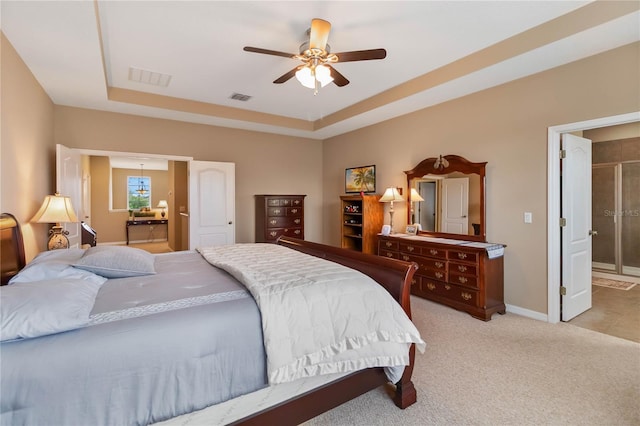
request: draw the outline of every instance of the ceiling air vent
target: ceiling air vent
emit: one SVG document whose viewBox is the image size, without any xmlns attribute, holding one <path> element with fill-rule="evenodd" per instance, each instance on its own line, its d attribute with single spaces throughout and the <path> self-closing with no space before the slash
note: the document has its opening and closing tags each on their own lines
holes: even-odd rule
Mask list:
<svg viewBox="0 0 640 426">
<path fill-rule="evenodd" d="M 129 70 L 129 77 L 128 77 L 130 81 L 143 83 L 163 87 L 167 87 L 169 84 L 172 77 L 171 75 L 161 73 L 132 67 L 130 67 Z"/>
<path fill-rule="evenodd" d="M 233 93 L 230 97 L 230 99 L 236 100 L 244 102 L 248 101 L 252 96 L 247 95 L 238 93 Z"/>
</svg>

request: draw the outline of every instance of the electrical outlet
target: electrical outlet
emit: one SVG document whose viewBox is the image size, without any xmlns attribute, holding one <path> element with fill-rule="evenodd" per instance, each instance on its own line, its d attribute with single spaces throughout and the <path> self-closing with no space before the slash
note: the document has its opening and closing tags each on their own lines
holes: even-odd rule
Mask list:
<svg viewBox="0 0 640 426">
<path fill-rule="evenodd" d="M 524 212 L 524 223 L 532 223 L 532 213 L 530 212 Z"/>
</svg>

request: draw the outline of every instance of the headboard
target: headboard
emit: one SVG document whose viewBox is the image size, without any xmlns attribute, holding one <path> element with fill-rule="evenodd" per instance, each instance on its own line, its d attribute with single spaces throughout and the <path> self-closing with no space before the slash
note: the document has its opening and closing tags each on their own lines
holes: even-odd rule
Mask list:
<svg viewBox="0 0 640 426">
<path fill-rule="evenodd" d="M 4 285 L 26 265 L 23 239 L 19 223 L 15 217 L 7 212 L 0 215 L 0 261 L 1 281 L 0 285 Z"/>
</svg>

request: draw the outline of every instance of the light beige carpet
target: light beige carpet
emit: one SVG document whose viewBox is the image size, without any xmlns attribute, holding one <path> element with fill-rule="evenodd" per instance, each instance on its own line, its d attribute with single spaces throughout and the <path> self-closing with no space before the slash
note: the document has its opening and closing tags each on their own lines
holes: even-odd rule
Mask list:
<svg viewBox="0 0 640 426">
<path fill-rule="evenodd" d="M 604 287 L 617 289 L 624 290 L 629 290 L 633 288 L 637 283 L 623 281 L 615 280 L 599 277 L 592 277 L 592 284 L 595 285 Z"/>
<path fill-rule="evenodd" d="M 332 425 L 493 425 L 579 425 L 608 426 L 640 425 L 640 344 L 563 323 L 551 324 L 508 313 L 502 316 L 496 314 L 490 322 L 479 321 L 464 313 L 412 296 L 413 319 L 428 344 L 425 354 L 417 354 L 414 381 L 418 394 L 418 402 L 405 410 L 398 409 L 387 396 L 383 388 L 379 388 L 307 422 L 309 426 Z"/>
</svg>

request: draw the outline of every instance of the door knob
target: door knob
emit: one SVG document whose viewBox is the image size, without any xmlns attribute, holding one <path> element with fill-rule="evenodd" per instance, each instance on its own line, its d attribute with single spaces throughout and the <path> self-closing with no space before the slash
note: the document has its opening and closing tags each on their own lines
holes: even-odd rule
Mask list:
<svg viewBox="0 0 640 426">
<path fill-rule="evenodd" d="M 231 221 L 229 221 L 228 224 L 231 225 L 234 223 Z"/>
<path fill-rule="evenodd" d="M 592 236 L 597 236 L 598 234 L 598 232 L 593 230 L 589 230 L 589 235 Z"/>
</svg>

